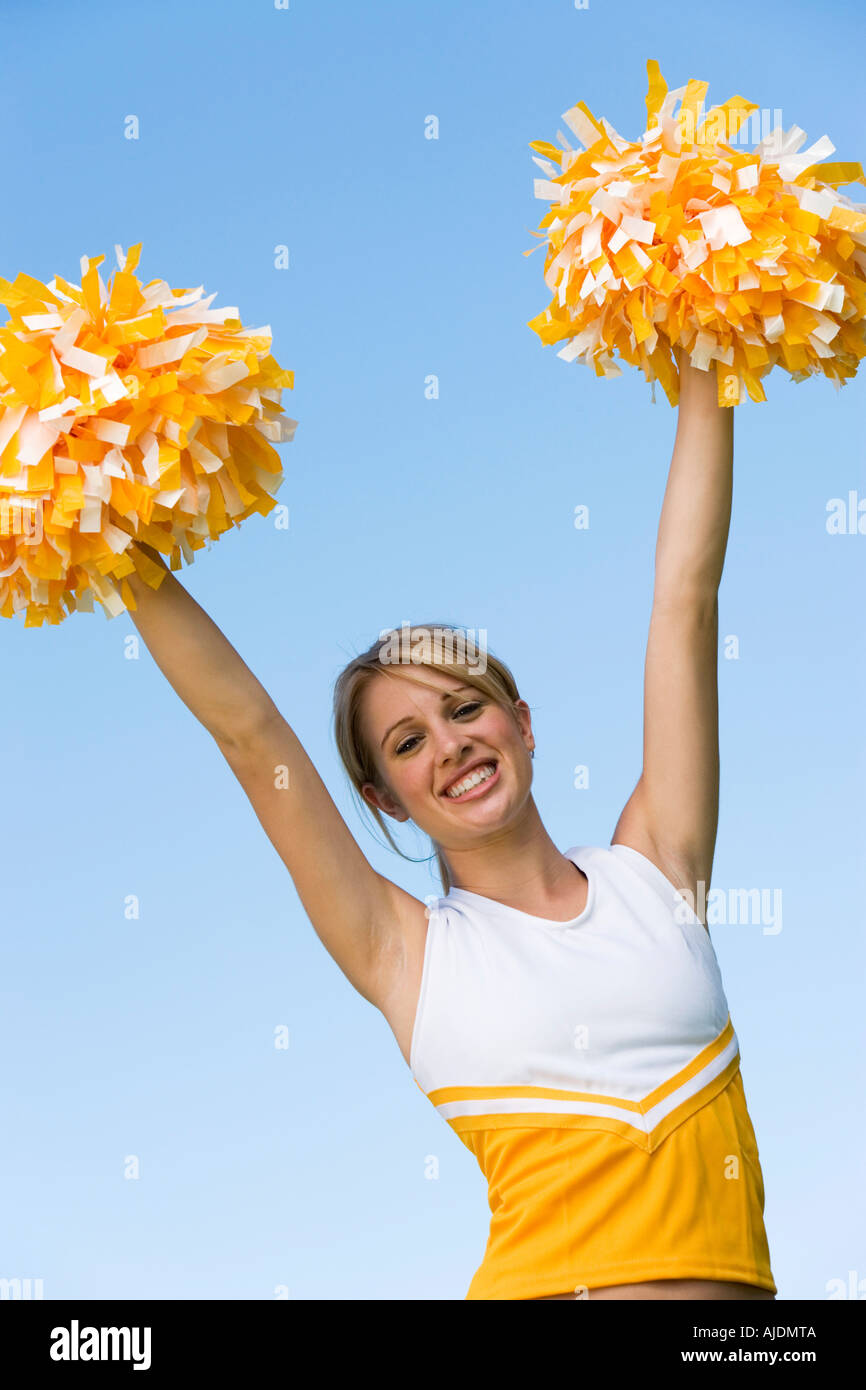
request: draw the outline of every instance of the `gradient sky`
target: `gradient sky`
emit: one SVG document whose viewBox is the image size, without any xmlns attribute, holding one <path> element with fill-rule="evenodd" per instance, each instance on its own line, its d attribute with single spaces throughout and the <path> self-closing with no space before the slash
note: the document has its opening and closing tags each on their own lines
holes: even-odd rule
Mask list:
<svg viewBox="0 0 866 1390">
<path fill-rule="evenodd" d="M 400 830 L 407 863 L 381 844 L 358 813 L 333 745 L 332 683 L 349 658 L 402 619 L 481 627 L 531 705 L 537 742 L 534 797 L 558 846 L 606 844 L 641 769 L 643 671 L 655 535 L 677 415 L 633 369 L 610 381 L 560 359 L 525 326 L 548 302 L 540 253 L 523 257 L 547 204 L 534 198 L 530 140 L 554 140 L 563 112 L 581 98 L 626 136 L 645 129 L 646 59 L 657 58 L 670 87 L 706 78 L 709 105 L 738 93 L 837 146 L 834 159 L 866 159 L 863 86 L 853 80 L 865 37 L 862 6 L 777 0 L 687 11 L 674 2 L 455 0 L 440 4 L 189 1 L 132 6 L 2 4 L 5 209 L 0 275 L 79 278 L 80 258 L 143 242 L 139 276 L 213 291 L 250 325 L 271 324 L 276 358 L 297 374 L 284 406 L 300 422 L 294 443 L 282 445 L 289 530 L 253 516 L 177 576 L 218 623 L 291 722 L 372 864 L 419 897 L 439 890 L 423 836 Z M 315 935 L 288 875 L 213 741 L 175 695 L 148 653 L 124 658 L 132 621 L 95 611 L 40 630 L 2 621 L 3 879 L 0 1277 L 42 1278 L 45 1298 L 462 1299 L 483 1254 L 489 1222 L 486 1184 L 472 1157 L 414 1084 L 384 1017 L 355 992 Z M 866 495 L 863 374 L 843 388 L 771 374 L 765 404 L 737 408 L 733 521 L 720 599 L 720 637 L 737 636 L 739 659 L 720 658 L 721 807 L 713 886 L 781 892 L 782 930 L 754 923 L 713 927 L 766 1185 L 765 1217 L 779 1298 L 817 1299 L 866 1277 L 863 1185 L 864 671 L 863 610 L 866 534 L 828 535 L 827 502 Z M 589 765 L 589 789 L 573 788 L 575 765 Z M 589 530 L 574 530 L 576 505 L 590 507 Z M 424 397 L 429 373 L 440 377 L 439 400 Z M 439 118 L 439 140 L 423 137 L 428 115 Z M 288 270 L 273 265 L 278 245 L 290 248 Z M 128 1155 L 140 1161 L 138 1180 L 123 1177 Z M 123 137 L 128 116 L 138 117 L 139 139 Z"/>
</svg>

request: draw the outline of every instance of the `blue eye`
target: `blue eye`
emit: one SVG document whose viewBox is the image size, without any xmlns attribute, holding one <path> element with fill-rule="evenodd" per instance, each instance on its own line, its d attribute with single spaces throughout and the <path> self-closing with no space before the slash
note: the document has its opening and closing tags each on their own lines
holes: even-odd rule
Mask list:
<svg viewBox="0 0 866 1390">
<path fill-rule="evenodd" d="M 483 702 L 479 701 L 472 701 L 462 705 L 454 711 L 455 717 L 459 717 L 468 711 L 473 711 L 481 707 Z M 395 749 L 395 753 L 399 755 L 411 747 L 415 742 L 419 736 L 411 736 Z"/>
</svg>

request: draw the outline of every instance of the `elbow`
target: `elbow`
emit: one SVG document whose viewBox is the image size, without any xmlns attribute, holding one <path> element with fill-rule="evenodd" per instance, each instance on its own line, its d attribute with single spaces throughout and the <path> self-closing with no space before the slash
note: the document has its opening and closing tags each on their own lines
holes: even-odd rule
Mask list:
<svg viewBox="0 0 866 1390">
<path fill-rule="evenodd" d="M 675 581 L 656 582 L 653 595 L 653 609 L 657 611 L 683 613 L 698 617 L 706 621 L 718 621 L 718 581 L 701 577 L 692 576 L 687 578 L 679 578 Z"/>
<path fill-rule="evenodd" d="M 249 705 L 241 711 L 234 710 L 230 716 L 213 721 L 210 726 L 210 733 L 223 752 L 237 754 L 259 746 L 268 729 L 273 723 L 274 719 L 282 717 L 274 704 L 268 696 Z"/>
</svg>

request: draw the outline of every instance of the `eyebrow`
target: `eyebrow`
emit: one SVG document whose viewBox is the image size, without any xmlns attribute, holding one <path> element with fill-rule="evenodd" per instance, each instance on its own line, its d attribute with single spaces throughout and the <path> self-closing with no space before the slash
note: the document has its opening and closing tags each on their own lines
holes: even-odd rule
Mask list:
<svg viewBox="0 0 866 1390">
<path fill-rule="evenodd" d="M 405 723 L 411 722 L 418 717 L 415 715 L 407 715 L 396 722 L 385 734 L 379 747 L 383 747 L 392 732 Z M 442 700 L 446 700 L 451 696 L 464 690 L 471 690 L 475 687 L 463 684 L 449 690 L 443 691 L 441 697 Z"/>
</svg>

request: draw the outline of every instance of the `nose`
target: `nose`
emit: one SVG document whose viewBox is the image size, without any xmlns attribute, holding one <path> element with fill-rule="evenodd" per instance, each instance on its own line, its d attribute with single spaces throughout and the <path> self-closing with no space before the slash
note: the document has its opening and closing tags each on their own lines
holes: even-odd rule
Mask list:
<svg viewBox="0 0 866 1390">
<path fill-rule="evenodd" d="M 435 750 L 437 764 L 444 767 L 449 763 L 458 764 L 472 746 L 472 740 L 466 733 L 452 724 L 437 730 Z"/>
</svg>

